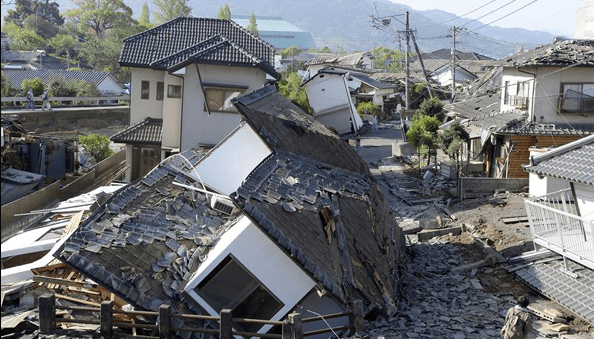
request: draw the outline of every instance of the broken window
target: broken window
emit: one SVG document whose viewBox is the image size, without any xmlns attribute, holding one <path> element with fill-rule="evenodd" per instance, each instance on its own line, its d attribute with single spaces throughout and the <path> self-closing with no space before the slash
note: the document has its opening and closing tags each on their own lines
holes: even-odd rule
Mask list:
<svg viewBox="0 0 594 339">
<path fill-rule="evenodd" d="M 141 83 L 141 99 L 149 99 L 150 87 L 150 82 L 148 81 L 144 81 L 144 79 Z"/>
<path fill-rule="evenodd" d="M 168 98 L 181 98 L 181 86 L 177 85 L 168 85 Z"/>
<path fill-rule="evenodd" d="M 164 99 L 164 82 L 157 82 L 156 95 L 156 100 L 161 101 Z"/>
<path fill-rule="evenodd" d="M 563 96 L 561 101 L 560 110 L 567 112 L 594 112 L 594 84 L 589 83 L 580 84 L 562 84 L 562 88 Z"/>
<path fill-rule="evenodd" d="M 231 100 L 244 94 L 244 90 L 239 89 L 213 88 L 206 88 L 206 103 L 208 107 L 211 112 L 237 112 Z"/>
<path fill-rule="evenodd" d="M 219 312 L 224 309 L 231 309 L 234 317 L 239 318 L 262 319 L 269 319 L 281 309 L 284 305 L 237 260 L 232 255 L 228 255 L 215 269 L 202 280 L 194 290 L 197 294 L 207 302 L 215 311 Z M 240 330 L 248 332 L 255 332 L 262 327 L 262 324 L 246 323 L 240 323 L 236 325 Z"/>
<path fill-rule="evenodd" d="M 334 214 L 330 208 L 330 207 L 326 205 L 322 209 L 319 213 L 326 236 L 329 243 L 332 243 L 333 233 L 335 232 L 336 228 L 335 222 L 334 219 Z"/>
</svg>

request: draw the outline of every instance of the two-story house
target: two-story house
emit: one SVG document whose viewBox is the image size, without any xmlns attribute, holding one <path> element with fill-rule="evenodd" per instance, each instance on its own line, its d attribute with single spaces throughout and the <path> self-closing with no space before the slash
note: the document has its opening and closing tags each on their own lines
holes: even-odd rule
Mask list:
<svg viewBox="0 0 594 339">
<path fill-rule="evenodd" d="M 459 115 L 471 119 L 472 124 L 479 127 L 480 140 L 470 150 L 471 154 L 480 155 L 484 165 L 484 171 L 489 177 L 512 178 L 528 178 L 528 173 L 523 170 L 521 164 L 527 164 L 531 147 L 542 147 L 559 146 L 577 140 L 594 132 L 594 40 L 567 40 L 547 45 L 513 55 L 501 60 L 501 93 L 498 112 L 492 113 L 490 107 L 475 107 L 474 112 Z M 467 104 L 463 102 L 447 108 L 455 112 Z"/>
<path fill-rule="evenodd" d="M 281 77 L 273 68 L 275 48 L 232 21 L 208 18 L 179 17 L 161 25 L 125 39 L 119 65 L 131 67 L 130 127 L 112 137 L 112 141 L 127 144 L 127 163 L 130 167 L 126 174 L 126 180 L 134 180 L 144 175 L 167 156 L 195 147 L 215 145 L 238 126 L 241 118 L 230 100 L 258 89 L 270 81 Z"/>
</svg>

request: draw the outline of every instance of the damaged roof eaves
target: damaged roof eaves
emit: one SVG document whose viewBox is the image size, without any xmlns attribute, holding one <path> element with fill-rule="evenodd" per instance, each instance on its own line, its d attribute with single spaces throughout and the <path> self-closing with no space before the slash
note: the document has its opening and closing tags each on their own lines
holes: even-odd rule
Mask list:
<svg viewBox="0 0 594 339">
<path fill-rule="evenodd" d="M 208 200 L 203 193 L 183 188 L 171 183 L 178 182 L 189 185 L 194 180 L 186 180 L 190 173 L 190 167 L 178 157 L 172 157 L 142 179 L 131 184 L 116 194 L 98 210 L 71 236 L 58 253 L 59 258 L 97 280 L 121 297 L 136 306 L 155 311 L 167 300 L 179 300 L 186 283 L 224 231 L 233 225 L 240 213 L 227 215 L 211 208 Z M 203 154 L 188 150 L 183 154 L 194 166 Z M 190 303 L 178 304 L 181 309 L 193 308 Z"/>
</svg>

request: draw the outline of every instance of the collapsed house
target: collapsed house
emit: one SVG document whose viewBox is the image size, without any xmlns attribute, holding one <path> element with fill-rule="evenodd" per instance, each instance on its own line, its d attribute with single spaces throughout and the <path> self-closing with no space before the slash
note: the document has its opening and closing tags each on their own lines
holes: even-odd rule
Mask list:
<svg viewBox="0 0 594 339">
<path fill-rule="evenodd" d="M 234 317 L 280 320 L 296 309 L 325 314 L 348 309 L 350 301 L 363 300 L 365 313 L 394 314 L 399 281 L 397 267 L 402 255 L 403 235 L 366 164 L 346 142 L 279 94 L 274 86 L 270 85 L 233 101 L 244 120 L 241 125 L 208 153 L 193 148 L 166 159 L 149 173 L 116 193 L 91 215 L 53 255 L 83 273 L 139 309 L 156 311 L 163 304 L 171 304 L 173 312 L 217 315 L 222 309 L 232 309 Z M 271 331 L 271 325 L 249 324 L 240 330 L 263 332 Z M 322 321 L 304 324 L 304 330 L 326 327 Z M 349 320 L 344 317 L 328 321 L 333 324 L 345 324 Z"/>
</svg>

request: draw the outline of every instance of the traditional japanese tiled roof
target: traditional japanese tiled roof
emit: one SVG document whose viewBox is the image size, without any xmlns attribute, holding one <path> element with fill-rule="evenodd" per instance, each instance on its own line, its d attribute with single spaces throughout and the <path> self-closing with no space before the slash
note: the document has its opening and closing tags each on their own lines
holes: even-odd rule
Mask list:
<svg viewBox="0 0 594 339">
<path fill-rule="evenodd" d="M 442 49 L 427 53 L 422 53 L 421 56 L 423 60 L 438 59 L 451 59 L 451 49 L 447 48 Z M 456 60 L 493 60 L 492 58 L 473 52 L 463 52 L 456 49 L 455 54 Z"/>
<path fill-rule="evenodd" d="M 214 63 L 239 66 L 253 66 L 266 68 L 274 76 L 278 76 L 273 67 L 274 61 L 274 47 L 249 32 L 235 22 L 228 20 L 205 18 L 179 17 L 170 21 L 151 29 L 125 39 L 119 62 L 123 66 L 156 68 L 157 69 L 169 69 L 185 62 Z"/>
<path fill-rule="evenodd" d="M 236 222 L 240 214 L 237 210 L 229 215 L 212 208 L 209 199 L 202 193 L 177 186 L 173 182 L 189 185 L 195 184 L 197 180 L 193 176 L 193 169 L 205 154 L 198 150 L 189 150 L 178 156 L 170 157 L 141 179 L 131 183 L 118 191 L 94 212 L 67 240 L 55 254 L 61 260 L 72 266 L 136 307 L 147 310 L 157 311 L 162 304 L 169 303 L 176 312 L 201 314 L 199 310 L 189 311 L 193 305 L 180 297 L 189 277 L 200 265 L 223 233 Z"/>
<path fill-rule="evenodd" d="M 552 124 L 543 124 L 531 122 L 527 124 L 508 126 L 497 131 L 500 134 L 527 135 L 572 136 L 586 136 L 594 133 L 594 124 L 564 124 L 560 123 Z"/>
<path fill-rule="evenodd" d="M 382 294 L 391 295 L 396 281 L 390 277 L 392 264 L 399 260 L 398 249 L 402 245 L 402 238 L 397 236 L 399 229 L 395 222 L 388 205 L 377 186 L 370 177 L 330 166 L 326 163 L 317 161 L 289 152 L 279 150 L 254 170 L 232 197 L 239 207 L 255 221 L 292 257 L 313 277 L 323 285 L 324 289 L 342 301 L 358 298 L 383 305 Z M 394 237 L 395 243 L 388 241 Z"/>
<path fill-rule="evenodd" d="M 161 145 L 162 141 L 162 132 L 163 120 L 148 117 L 143 120 L 129 127 L 124 130 L 113 135 L 110 139 L 115 143 L 138 144 L 157 145 Z"/>
<path fill-rule="evenodd" d="M 558 147 L 536 156 L 530 156 L 530 165 L 523 165 L 524 169 L 528 172 L 574 182 L 590 185 L 594 185 L 594 135 L 590 135 L 565 145 Z"/>
<path fill-rule="evenodd" d="M 40 78 L 40 79 L 44 84 L 49 85 L 52 81 L 63 79 L 68 82 L 74 80 L 80 81 L 81 80 L 97 85 L 101 84 L 104 80 L 110 76 L 110 72 L 92 71 L 79 71 L 57 70 L 44 69 L 40 70 L 26 69 L 4 69 L 3 72 L 9 79 L 11 88 L 16 89 L 20 89 L 23 80 L 28 79 Z"/>
<path fill-rule="evenodd" d="M 366 75 L 359 73 L 349 73 L 350 76 L 368 85 L 377 89 L 388 89 L 397 87 L 397 86 L 377 80 Z"/>
<path fill-rule="evenodd" d="M 501 60 L 500 65 L 508 67 L 531 66 L 558 66 L 562 67 L 567 66 L 574 65 L 582 67 L 594 67 L 594 40 L 567 40 L 552 44 L 541 46 L 534 49 L 518 53 Z"/>
</svg>

